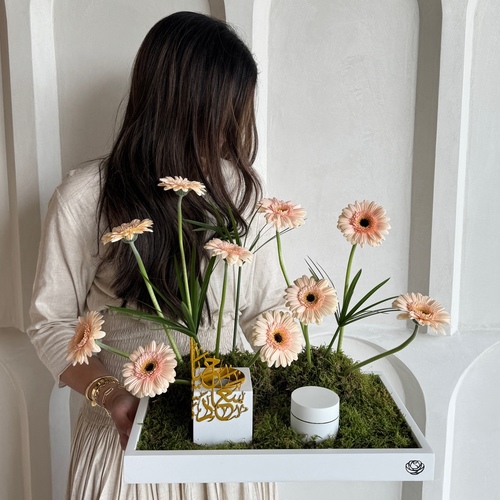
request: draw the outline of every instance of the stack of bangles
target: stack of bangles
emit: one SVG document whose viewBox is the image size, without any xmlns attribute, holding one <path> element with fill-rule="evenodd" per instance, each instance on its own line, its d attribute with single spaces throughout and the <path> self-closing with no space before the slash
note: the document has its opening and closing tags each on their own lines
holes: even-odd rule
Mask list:
<svg viewBox="0 0 500 500">
<path fill-rule="evenodd" d="M 118 379 L 112 376 L 100 376 L 92 381 L 87 387 L 85 391 L 85 396 L 90 402 L 92 406 L 99 406 L 105 409 L 108 413 L 110 413 L 105 405 L 107 397 L 116 389 L 123 388 Z"/>
</svg>

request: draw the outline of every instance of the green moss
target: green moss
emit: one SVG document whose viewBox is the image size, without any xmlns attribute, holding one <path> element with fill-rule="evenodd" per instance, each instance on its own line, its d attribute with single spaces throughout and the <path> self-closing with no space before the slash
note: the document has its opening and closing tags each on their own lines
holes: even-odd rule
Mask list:
<svg viewBox="0 0 500 500">
<path fill-rule="evenodd" d="M 354 361 L 343 353 L 326 353 L 325 348 L 319 347 L 312 350 L 312 367 L 307 364 L 304 353 L 300 355 L 298 360 L 285 368 L 269 368 L 258 360 L 251 368 L 254 399 L 254 425 L 253 440 L 251 444 L 231 443 L 209 447 L 213 449 L 287 449 L 310 448 L 412 448 L 418 447 L 405 420 L 378 376 L 355 371 L 347 376 L 340 376 Z M 151 400 L 137 449 L 143 450 L 193 450 L 206 448 L 193 443 L 191 435 L 191 388 L 184 385 L 172 385 L 167 393 Z M 336 440 L 328 439 L 321 443 L 312 442 L 304 443 L 299 435 L 290 428 L 290 395 L 293 390 L 304 385 L 322 386 L 333 390 L 340 396 L 340 427 Z M 247 366 L 253 354 L 237 352 L 223 357 L 223 363 L 236 366 Z M 177 369 L 178 378 L 189 379 L 189 361 Z"/>
</svg>

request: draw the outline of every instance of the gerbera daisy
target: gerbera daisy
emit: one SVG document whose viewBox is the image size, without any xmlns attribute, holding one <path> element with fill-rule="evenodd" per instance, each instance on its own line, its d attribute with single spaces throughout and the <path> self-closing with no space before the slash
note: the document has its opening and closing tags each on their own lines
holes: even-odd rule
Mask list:
<svg viewBox="0 0 500 500">
<path fill-rule="evenodd" d="M 206 243 L 204 248 L 211 251 L 213 255 L 219 256 L 229 264 L 232 265 L 236 264 L 241 267 L 244 262 L 249 262 L 252 260 L 253 256 L 252 252 L 243 247 L 229 242 L 215 238 Z"/>
<path fill-rule="evenodd" d="M 445 334 L 444 325 L 449 325 L 451 320 L 450 316 L 440 304 L 435 300 L 420 293 L 409 293 L 400 295 L 393 303 L 392 307 L 404 312 L 397 315 L 397 319 L 410 319 L 415 321 L 422 326 L 429 326 L 433 331 Z"/>
<path fill-rule="evenodd" d="M 147 232 L 153 232 L 150 228 L 154 223 L 149 219 L 143 219 L 141 222 L 139 219 L 135 219 L 128 223 L 124 223 L 117 227 L 114 227 L 111 232 L 104 234 L 101 241 L 105 244 L 122 240 L 129 241 L 134 241 L 137 237 L 137 235 Z"/>
<path fill-rule="evenodd" d="M 338 302 L 336 290 L 331 286 L 326 279 L 317 280 L 312 277 L 303 276 L 295 280 L 293 284 L 285 290 L 285 295 L 286 305 L 290 310 L 295 318 L 305 324 L 314 323 L 318 324 L 322 322 L 323 317 L 334 313 L 337 307 Z"/>
<path fill-rule="evenodd" d="M 303 339 L 302 332 L 290 313 L 281 311 L 268 311 L 259 316 L 253 329 L 252 340 L 254 346 L 258 347 L 262 346 L 260 353 L 260 357 L 262 361 L 267 362 L 269 366 L 288 366 L 293 361 L 297 359 L 299 354 L 302 349 Z"/>
<path fill-rule="evenodd" d="M 188 179 L 177 176 L 173 177 L 166 177 L 158 179 L 161 181 L 158 186 L 164 187 L 164 190 L 172 190 L 176 192 L 181 191 L 183 192 L 178 194 L 182 195 L 186 194 L 190 191 L 194 191 L 198 196 L 202 196 L 206 194 L 206 187 L 201 183 L 197 181 L 189 181 Z"/>
<path fill-rule="evenodd" d="M 297 227 L 304 224 L 304 219 L 306 215 L 306 211 L 298 204 L 294 204 L 290 201 L 283 201 L 276 198 L 263 198 L 258 204 L 259 212 L 263 213 L 268 223 L 273 225 L 277 231 L 284 229 Z"/>
<path fill-rule="evenodd" d="M 79 317 L 75 332 L 68 346 L 68 352 L 67 361 L 71 361 L 73 365 L 80 364 L 89 364 L 88 359 L 94 353 L 100 352 L 101 348 L 97 345 L 95 341 L 104 337 L 106 333 L 100 329 L 104 321 L 102 315 L 95 311 L 90 311 L 83 317 Z"/>
<path fill-rule="evenodd" d="M 150 344 L 145 347 L 139 346 L 130 356 L 130 362 L 125 363 L 122 372 L 124 379 L 124 385 L 127 390 L 137 397 L 143 397 L 147 396 L 152 397 L 166 392 L 170 384 L 174 382 L 176 373 L 175 370 L 177 363 L 174 352 L 171 347 L 161 343 L 158 346 L 154 340 Z"/>
<path fill-rule="evenodd" d="M 379 246 L 384 239 L 384 235 L 388 233 L 390 226 L 388 223 L 389 219 L 385 214 L 385 210 L 380 206 L 375 203 L 364 200 L 361 202 L 356 201 L 354 204 L 350 204 L 343 209 L 339 217 L 337 226 L 341 231 L 346 239 L 352 244 L 360 244 L 361 248 L 365 244 L 372 246 Z"/>
</svg>

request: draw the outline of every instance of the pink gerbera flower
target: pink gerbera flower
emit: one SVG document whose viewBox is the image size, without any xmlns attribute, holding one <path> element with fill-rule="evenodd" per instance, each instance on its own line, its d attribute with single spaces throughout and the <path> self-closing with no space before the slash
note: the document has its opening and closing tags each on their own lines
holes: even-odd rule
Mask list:
<svg viewBox="0 0 500 500">
<path fill-rule="evenodd" d="M 158 179 L 161 181 L 158 186 L 164 187 L 164 190 L 172 190 L 176 192 L 181 195 L 187 194 L 190 191 L 194 191 L 198 196 L 202 196 L 206 194 L 206 187 L 201 183 L 197 181 L 191 181 L 185 178 L 178 176 L 173 177 L 166 177 Z M 183 191 L 180 194 L 179 191 Z"/>
<path fill-rule="evenodd" d="M 260 353 L 260 357 L 262 361 L 267 362 L 269 366 L 288 366 L 293 361 L 297 359 L 303 344 L 303 337 L 299 327 L 290 313 L 281 311 L 271 311 L 263 313 L 259 316 L 253 329 L 252 340 L 254 346 L 258 347 L 262 346 Z"/>
<path fill-rule="evenodd" d="M 276 198 L 264 198 L 258 204 L 259 212 L 263 213 L 268 223 L 274 226 L 277 231 L 284 229 L 297 227 L 304 224 L 304 219 L 306 215 L 306 211 L 298 204 L 294 204 L 289 201 L 283 201 Z"/>
<path fill-rule="evenodd" d="M 150 228 L 154 223 L 149 219 L 143 219 L 142 221 L 138 219 L 135 219 L 128 223 L 124 223 L 117 227 L 114 227 L 111 232 L 104 234 L 101 241 L 105 244 L 122 240 L 129 241 L 134 241 L 137 237 L 137 235 L 147 232 L 153 232 Z"/>
<path fill-rule="evenodd" d="M 338 302 L 336 290 L 331 286 L 326 279 L 317 280 L 312 277 L 304 276 L 295 280 L 293 284 L 285 290 L 285 295 L 286 305 L 290 310 L 293 316 L 303 323 L 306 324 L 314 323 L 318 324 L 322 322 L 323 317 L 334 313 L 337 307 Z"/>
<path fill-rule="evenodd" d="M 150 344 L 145 347 L 139 346 L 130 356 L 130 362 L 125 363 L 122 372 L 124 379 L 124 385 L 127 390 L 137 397 L 143 397 L 147 396 L 152 397 L 166 392 L 170 384 L 175 381 L 177 361 L 174 352 L 171 347 L 162 343 L 157 345 L 154 339 Z"/>
<path fill-rule="evenodd" d="M 388 223 L 389 219 L 385 214 L 385 210 L 380 206 L 373 202 L 365 201 L 360 202 L 356 201 L 354 204 L 350 204 L 344 209 L 339 217 L 337 226 L 341 231 L 346 239 L 352 244 L 359 244 L 362 248 L 365 243 L 371 246 L 379 246 L 384 239 L 384 235 L 388 233 L 390 226 Z"/>
<path fill-rule="evenodd" d="M 449 325 L 451 320 L 450 316 L 440 304 L 435 300 L 420 293 L 408 293 L 399 296 L 393 303 L 392 307 L 404 312 L 397 315 L 397 319 L 410 319 L 423 326 L 429 326 L 433 331 L 445 334 L 444 325 Z"/>
<path fill-rule="evenodd" d="M 249 262 L 252 260 L 253 256 L 252 252 L 243 247 L 229 242 L 215 238 L 206 243 L 204 248 L 211 251 L 213 255 L 219 256 L 229 264 L 232 265 L 237 264 L 238 266 L 242 266 L 244 262 Z"/>
<path fill-rule="evenodd" d="M 92 356 L 92 353 L 96 353 L 101 351 L 100 346 L 96 344 L 96 340 L 104 337 L 106 333 L 100 329 L 104 321 L 102 315 L 95 311 L 90 311 L 83 317 L 79 317 L 75 332 L 68 346 L 68 352 L 67 361 L 71 361 L 73 365 L 80 364 L 89 364 L 88 358 Z"/>
</svg>

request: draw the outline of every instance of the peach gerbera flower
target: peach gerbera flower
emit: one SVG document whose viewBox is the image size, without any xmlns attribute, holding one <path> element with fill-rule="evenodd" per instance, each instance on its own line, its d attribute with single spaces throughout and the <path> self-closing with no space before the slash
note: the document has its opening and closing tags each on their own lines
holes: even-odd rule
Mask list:
<svg viewBox="0 0 500 500">
<path fill-rule="evenodd" d="M 158 344 L 153 340 L 150 344 L 145 347 L 139 346 L 130 356 L 130 362 L 125 363 L 122 372 L 124 379 L 124 385 L 127 390 L 137 397 L 143 397 L 147 396 L 152 397 L 166 392 L 170 384 L 175 381 L 177 361 L 174 352 L 171 347 L 162 343 Z"/>
<path fill-rule="evenodd" d="M 361 248 L 365 244 L 372 246 L 379 246 L 384 239 L 384 235 L 388 233 L 390 226 L 388 223 L 389 219 L 385 214 L 385 210 L 380 206 L 375 203 L 364 200 L 361 202 L 356 201 L 354 204 L 350 204 L 343 209 L 339 217 L 337 226 L 341 231 L 346 239 L 352 244 L 360 244 Z"/>
<path fill-rule="evenodd" d="M 334 313 L 337 307 L 338 302 L 336 290 L 331 286 L 326 279 L 317 280 L 312 277 L 303 276 L 295 280 L 293 284 L 285 290 L 285 295 L 286 305 L 290 310 L 295 318 L 305 324 L 313 323 L 320 324 L 324 316 L 329 315 Z"/>
<path fill-rule="evenodd" d="M 306 215 L 306 211 L 298 204 L 294 204 L 290 201 L 283 201 L 276 198 L 263 198 L 258 204 L 259 212 L 263 213 L 268 223 L 274 226 L 277 231 L 284 229 L 297 227 L 304 224 L 304 219 Z"/>
<path fill-rule="evenodd" d="M 270 367 L 288 366 L 293 361 L 297 359 L 299 354 L 302 349 L 303 337 L 300 329 L 290 313 L 281 311 L 268 311 L 259 316 L 253 329 L 252 340 L 254 346 L 258 347 L 262 346 L 260 353 L 260 357 L 262 361 L 267 362 Z"/>
<path fill-rule="evenodd" d="M 215 238 L 206 243 L 204 248 L 211 251 L 213 255 L 219 256 L 229 264 L 232 265 L 236 264 L 241 267 L 244 262 L 248 262 L 252 260 L 253 256 L 252 252 L 243 247 L 229 242 Z"/>
<path fill-rule="evenodd" d="M 404 312 L 397 315 L 397 319 L 410 319 L 423 326 L 429 326 L 433 331 L 445 334 L 444 325 L 449 325 L 451 320 L 450 316 L 440 304 L 435 300 L 420 293 L 408 293 L 400 295 L 393 303 L 392 307 Z"/>
<path fill-rule="evenodd" d="M 181 195 L 185 195 L 190 191 L 194 191 L 198 196 L 202 196 L 206 194 L 206 187 L 201 183 L 197 181 L 191 181 L 185 178 L 178 176 L 173 177 L 167 177 L 158 179 L 161 181 L 158 186 L 164 187 L 164 190 L 172 190 L 176 192 L 181 191 L 183 192 L 177 194 Z"/>
<path fill-rule="evenodd" d="M 133 241 L 137 238 L 137 235 L 147 232 L 153 232 L 150 228 L 154 223 L 149 219 L 143 219 L 141 222 L 139 219 L 135 219 L 128 223 L 124 223 L 117 227 L 114 227 L 111 232 L 109 232 L 103 235 L 102 240 L 103 244 L 124 240 L 128 242 Z"/>
<path fill-rule="evenodd" d="M 67 361 L 71 361 L 73 365 L 80 364 L 89 364 L 88 358 L 92 356 L 92 353 L 96 353 L 101 351 L 100 347 L 95 341 L 104 337 L 106 333 L 100 329 L 104 321 L 102 315 L 95 311 L 90 311 L 83 317 L 79 317 L 75 332 L 68 346 L 68 352 Z"/>
</svg>

